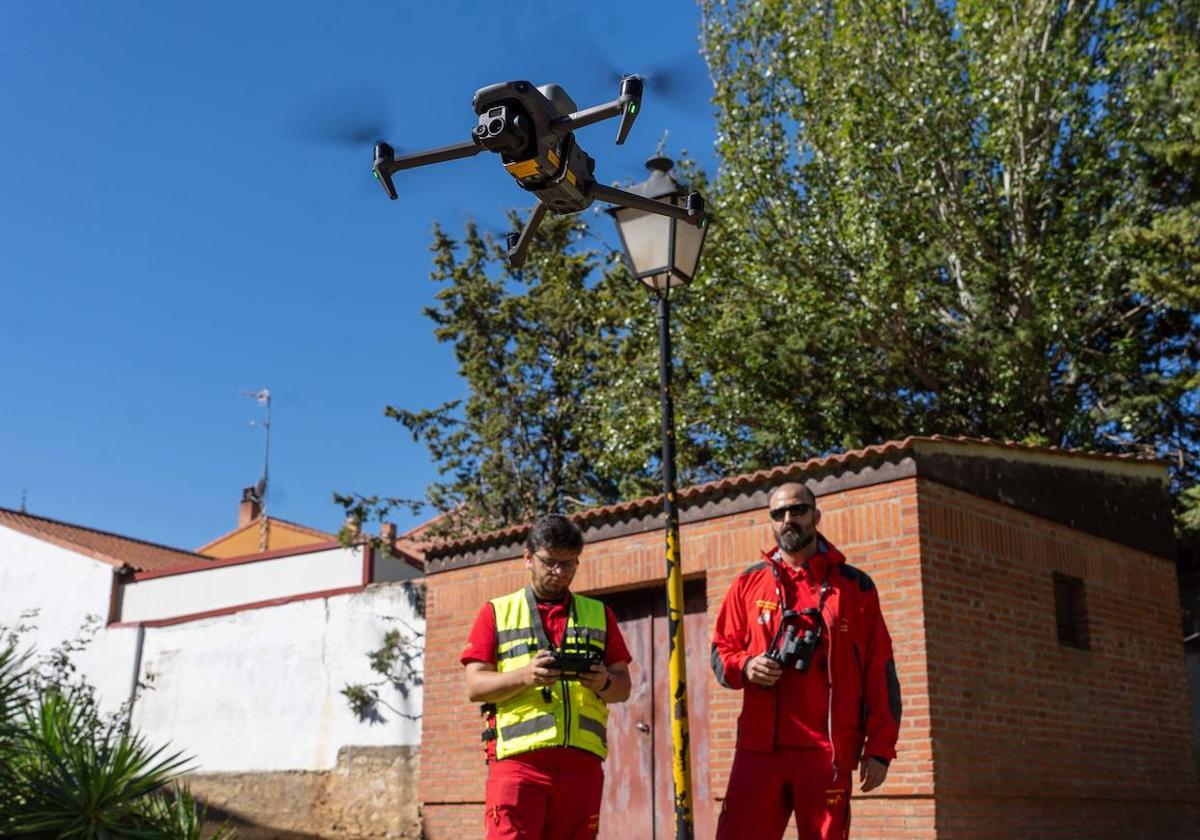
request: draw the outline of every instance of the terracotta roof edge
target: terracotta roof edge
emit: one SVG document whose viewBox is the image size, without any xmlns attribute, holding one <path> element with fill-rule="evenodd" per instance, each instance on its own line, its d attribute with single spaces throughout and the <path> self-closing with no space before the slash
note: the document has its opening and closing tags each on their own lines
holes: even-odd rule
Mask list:
<svg viewBox="0 0 1200 840">
<path fill-rule="evenodd" d="M 985 438 L 939 435 L 911 435 L 903 438 L 843 452 L 814 457 L 681 488 L 677 492 L 680 504 L 715 493 L 733 493 L 741 489 L 781 481 L 823 468 L 836 468 L 908 452 L 945 447 L 980 447 L 1022 453 L 1029 456 L 1037 455 L 1083 459 L 1115 466 L 1165 466 L 1160 459 L 1137 456 L 1066 449 Z M 425 557 L 437 557 L 454 552 L 515 543 L 524 538 L 528 531 L 528 523 L 429 543 Z M 579 525 L 642 513 L 662 503 L 663 495 L 659 494 L 590 508 L 567 515 Z"/>
<path fill-rule="evenodd" d="M 9 513 L 19 517 L 23 517 L 89 532 L 105 536 L 128 541 L 166 551 L 193 556 L 202 559 L 213 559 L 198 552 L 154 542 L 118 533 L 50 518 L 6 508 L 0 506 L 0 513 Z M 125 561 L 108 558 L 115 563 L 121 563 Z M 39 538 L 47 536 L 38 532 Z M 98 555 L 104 552 L 93 552 Z"/>
</svg>

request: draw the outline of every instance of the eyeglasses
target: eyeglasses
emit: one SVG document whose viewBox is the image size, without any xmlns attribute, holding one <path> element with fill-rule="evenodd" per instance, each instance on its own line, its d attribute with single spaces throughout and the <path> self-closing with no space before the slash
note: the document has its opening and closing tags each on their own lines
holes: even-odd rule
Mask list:
<svg viewBox="0 0 1200 840">
<path fill-rule="evenodd" d="M 776 522 L 783 522 L 785 518 L 789 513 L 796 517 L 801 517 L 807 515 L 810 511 L 814 509 L 814 505 L 807 503 L 798 503 L 769 510 L 769 514 L 772 520 Z"/>
<path fill-rule="evenodd" d="M 535 553 L 534 555 L 541 565 L 548 570 L 568 572 L 574 571 L 580 562 L 576 559 L 568 560 L 554 560 Z"/>
</svg>

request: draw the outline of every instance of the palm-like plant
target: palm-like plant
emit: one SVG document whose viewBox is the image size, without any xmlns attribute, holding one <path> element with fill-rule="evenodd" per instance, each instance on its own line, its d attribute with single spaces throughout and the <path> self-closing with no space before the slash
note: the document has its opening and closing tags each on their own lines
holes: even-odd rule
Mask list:
<svg viewBox="0 0 1200 840">
<path fill-rule="evenodd" d="M 19 653 L 12 641 L 0 646 L 0 826 L 3 825 L 3 808 L 9 797 L 8 792 L 14 790 L 13 773 L 18 751 L 17 744 L 20 737 L 19 721 L 22 717 L 22 712 L 28 701 L 28 654 Z"/>
<path fill-rule="evenodd" d="M 230 840 L 233 836 L 233 831 L 224 826 L 211 833 L 205 831 L 205 823 L 206 808 L 195 801 L 187 787 L 174 785 L 171 794 L 165 797 L 152 797 L 147 813 L 162 830 L 173 840 L 201 840 L 202 836 L 209 840 Z"/>
<path fill-rule="evenodd" d="M 85 685 L 63 685 L 41 680 L 10 644 L 0 650 L 0 837 L 16 837 L 136 840 L 155 838 L 197 839 L 203 827 L 203 813 L 185 790 L 166 796 L 166 787 L 188 764 L 181 752 L 168 752 L 166 747 L 153 748 L 124 721 L 106 721 L 99 715 L 91 688 Z"/>
</svg>

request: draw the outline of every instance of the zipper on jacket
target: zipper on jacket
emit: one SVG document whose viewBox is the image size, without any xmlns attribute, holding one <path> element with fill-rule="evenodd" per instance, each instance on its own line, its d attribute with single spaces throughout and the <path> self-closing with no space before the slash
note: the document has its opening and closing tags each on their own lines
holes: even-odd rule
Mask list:
<svg viewBox="0 0 1200 840">
<path fill-rule="evenodd" d="M 778 740 L 780 712 L 780 699 L 782 687 L 777 684 L 773 692 L 775 699 L 774 732 L 773 733 L 773 750 L 778 748 L 779 744 Z M 782 682 L 784 674 L 781 674 L 779 682 Z"/>
<path fill-rule="evenodd" d="M 564 717 L 563 746 L 568 746 L 571 726 L 571 711 L 569 697 L 570 683 L 560 679 L 559 684 L 563 699 Z M 569 611 L 560 644 L 560 648 L 565 648 L 571 629 L 571 614 Z"/>
<path fill-rule="evenodd" d="M 571 711 L 569 699 L 569 683 L 560 680 L 560 686 L 563 698 L 564 712 L 564 721 L 563 746 L 568 746 L 571 724 Z"/>
<path fill-rule="evenodd" d="M 836 622 L 826 622 L 826 627 L 831 629 L 825 634 L 828 638 L 827 661 L 827 678 L 829 686 L 827 713 L 827 732 L 829 739 L 832 758 L 833 781 L 837 783 L 839 776 L 838 757 L 833 733 L 832 722 L 833 690 L 834 683 L 832 677 L 834 634 Z M 819 619 L 826 621 L 823 611 Z M 827 580 L 825 586 L 830 586 Z"/>
</svg>

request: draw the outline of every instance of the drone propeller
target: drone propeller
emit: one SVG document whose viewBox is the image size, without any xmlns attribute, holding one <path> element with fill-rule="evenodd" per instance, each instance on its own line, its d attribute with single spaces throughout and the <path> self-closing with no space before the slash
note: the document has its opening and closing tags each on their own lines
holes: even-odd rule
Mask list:
<svg viewBox="0 0 1200 840">
<path fill-rule="evenodd" d="M 647 92 L 657 101 L 662 100 L 678 106 L 684 106 L 695 101 L 697 91 L 703 91 L 706 96 L 711 87 L 709 81 L 699 69 L 697 58 L 690 56 L 684 56 L 668 63 L 653 65 L 638 74 L 642 79 Z M 624 75 L 614 70 L 611 74 L 611 78 L 620 78 Z"/>
<path fill-rule="evenodd" d="M 594 41 L 588 40 L 576 46 L 576 54 L 582 52 L 584 57 L 575 59 L 575 67 L 590 65 L 599 68 L 598 74 L 605 90 L 634 73 L 642 79 L 646 93 L 655 102 L 664 101 L 679 107 L 695 106 L 699 93 L 707 100 L 711 90 L 711 83 L 707 76 L 703 59 L 694 52 L 685 52 L 662 61 L 640 66 L 634 70 L 622 70 L 607 52 L 599 47 Z"/>
<path fill-rule="evenodd" d="M 293 109 L 288 120 L 288 135 L 302 142 L 360 150 L 389 135 L 391 122 L 388 108 L 382 96 L 360 90 L 327 94 L 309 99 Z"/>
</svg>

